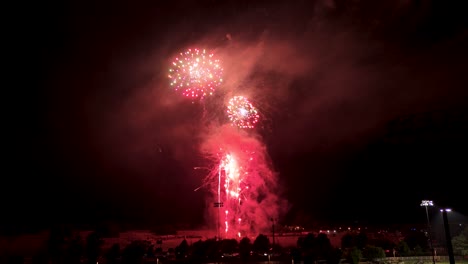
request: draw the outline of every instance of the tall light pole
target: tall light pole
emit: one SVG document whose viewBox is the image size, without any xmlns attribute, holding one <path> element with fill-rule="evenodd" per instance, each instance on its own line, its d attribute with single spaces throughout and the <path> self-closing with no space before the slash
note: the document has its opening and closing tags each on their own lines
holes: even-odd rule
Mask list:
<svg viewBox="0 0 468 264">
<path fill-rule="evenodd" d="M 273 218 L 271 218 L 272 224 L 272 237 L 273 243 L 272 241 L 273 248 L 274 250 L 275 242 L 275 219 Z"/>
<path fill-rule="evenodd" d="M 443 215 L 444 228 L 445 232 L 447 247 L 449 258 L 449 260 L 450 264 L 455 264 L 455 263 L 452 244 L 451 240 L 451 236 L 449 228 L 447 212 L 449 212 L 452 210 L 447 208 L 445 209 L 440 209 Z"/>
<path fill-rule="evenodd" d="M 431 227 L 428 212 L 428 207 L 430 206 L 434 206 L 433 201 L 427 200 L 422 200 L 420 206 L 424 206 L 426 211 L 427 222 L 428 226 L 428 235 L 431 252 L 432 256 L 433 264 L 435 264 L 435 257 L 431 233 Z"/>
<path fill-rule="evenodd" d="M 220 209 L 224 206 L 223 202 L 221 202 L 220 197 L 221 189 L 220 184 L 221 186 L 221 172 L 222 170 L 221 165 L 218 169 L 218 178 L 217 197 L 217 202 L 214 203 L 214 207 L 217 208 L 218 208 L 217 217 L 217 240 L 220 240 Z"/>
<path fill-rule="evenodd" d="M 216 235 L 217 240 L 220 240 L 220 210 L 224 205 L 224 204 L 220 199 L 220 193 L 221 169 L 221 165 L 218 170 L 218 182 L 217 195 L 217 199 L 215 203 L 214 201 L 214 207 L 217 208 L 218 208 L 217 213 L 217 220 Z M 204 169 L 209 171 L 210 169 L 206 167 L 193 167 L 194 170 L 197 170 Z M 200 189 L 208 184 L 208 182 L 205 183 L 194 190 L 195 191 L 196 191 Z"/>
</svg>

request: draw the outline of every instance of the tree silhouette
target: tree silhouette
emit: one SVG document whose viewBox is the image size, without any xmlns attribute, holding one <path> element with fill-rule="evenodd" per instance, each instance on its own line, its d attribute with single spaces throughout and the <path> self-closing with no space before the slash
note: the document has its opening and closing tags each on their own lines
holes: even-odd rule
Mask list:
<svg viewBox="0 0 468 264">
<path fill-rule="evenodd" d="M 204 242 L 200 239 L 192 244 L 192 252 L 191 257 L 192 261 L 196 262 L 200 262 L 206 258 L 207 258 L 207 256 L 206 243 Z"/>
<path fill-rule="evenodd" d="M 109 248 L 105 255 L 106 261 L 107 264 L 115 264 L 119 263 L 118 260 L 118 259 L 120 256 L 120 245 L 117 243 L 115 243 Z"/>
<path fill-rule="evenodd" d="M 404 257 L 409 256 L 411 252 L 409 247 L 407 243 L 403 240 L 399 242 L 396 248 L 397 250 L 398 255 Z"/>
<path fill-rule="evenodd" d="M 321 233 L 317 235 L 316 240 L 315 238 L 316 243 L 315 243 L 317 247 L 320 251 L 324 251 L 324 252 L 328 250 L 333 247 L 332 246 L 330 240 L 328 237 L 328 235 L 323 233 Z"/>
<path fill-rule="evenodd" d="M 77 264 L 81 263 L 81 259 L 84 254 L 84 242 L 80 236 L 75 236 L 69 243 L 68 247 L 66 250 L 65 259 L 65 263 L 70 264 Z"/>
<path fill-rule="evenodd" d="M 122 253 L 123 263 L 128 264 L 138 264 L 142 263 L 143 259 L 143 257 L 147 249 L 148 243 L 147 241 L 140 240 L 137 240 L 133 241 L 125 247 Z"/>
<path fill-rule="evenodd" d="M 181 243 L 175 248 L 176 256 L 177 259 L 182 259 L 186 258 L 189 250 L 189 246 L 187 241 L 185 240 L 187 239 L 183 239 Z"/>
<path fill-rule="evenodd" d="M 23 256 L 14 254 L 15 255 L 12 255 L 6 256 L 6 260 L 2 260 L 2 258 L 0 258 L 0 260 L 5 261 L 6 261 L 7 264 L 23 264 L 24 262 L 24 258 Z"/>
<path fill-rule="evenodd" d="M 221 252 L 223 253 L 227 253 L 231 254 L 235 252 L 236 251 L 238 247 L 238 243 L 236 239 L 225 239 L 221 241 Z"/>
<path fill-rule="evenodd" d="M 34 255 L 33 255 L 31 260 L 32 264 L 50 264 L 49 258 L 46 251 L 45 250 L 41 250 Z"/>
<path fill-rule="evenodd" d="M 87 236 L 86 241 L 86 255 L 88 262 L 88 263 L 93 264 L 97 263 L 99 257 L 101 253 L 101 247 L 103 242 L 98 232 L 94 231 Z"/>
<path fill-rule="evenodd" d="M 302 250 L 309 250 L 309 251 L 313 249 L 314 247 L 316 237 L 315 236 L 313 233 L 308 233 L 304 238 L 302 241 L 302 245 L 300 246 L 304 249 Z"/>
<path fill-rule="evenodd" d="M 355 243 L 357 248 L 361 250 L 365 248 L 368 242 L 368 238 L 366 233 L 362 231 L 355 236 Z"/>
<path fill-rule="evenodd" d="M 383 248 L 385 250 L 392 250 L 397 246 L 394 242 L 387 238 L 383 236 L 375 239 L 372 239 L 368 241 L 368 244 L 371 245 Z"/>
<path fill-rule="evenodd" d="M 317 259 L 327 259 L 332 252 L 331 252 L 333 248 L 327 234 L 321 233 L 320 232 L 315 239 L 315 247 L 314 245 L 315 251 L 314 249 L 315 253 Z"/>
<path fill-rule="evenodd" d="M 468 227 L 465 227 L 459 235 L 452 238 L 452 242 L 453 248 L 454 253 L 456 253 L 460 255 L 468 255 Z"/>
<path fill-rule="evenodd" d="M 71 231 L 65 226 L 53 226 L 50 231 L 47 243 L 50 262 L 53 264 L 59 264 L 64 263 L 64 260 L 67 246 L 67 242 L 71 235 Z"/>
<path fill-rule="evenodd" d="M 239 251 L 240 257 L 242 261 L 248 261 L 248 260 L 250 256 L 250 252 L 252 249 L 252 245 L 250 239 L 247 237 L 245 237 L 241 239 L 239 243 Z"/>
<path fill-rule="evenodd" d="M 154 245 L 149 245 L 146 251 L 146 256 L 149 258 L 154 258 L 155 256 L 155 252 Z"/>
<path fill-rule="evenodd" d="M 221 256 L 220 255 L 219 243 L 218 242 L 216 239 L 207 239 L 204 244 L 205 244 L 205 250 L 207 258 L 211 259 L 212 260 L 216 259 Z"/>
<path fill-rule="evenodd" d="M 429 243 L 428 238 L 425 233 L 418 231 L 412 231 L 405 235 L 404 241 L 407 243 L 411 250 L 415 251 L 416 246 L 420 246 L 423 250 L 429 249 Z"/>
<path fill-rule="evenodd" d="M 304 263 L 313 263 L 316 259 L 316 238 L 314 234 L 312 233 L 308 233 L 303 239 L 299 240 L 298 241 L 299 244 L 303 254 L 303 257 Z"/>
<path fill-rule="evenodd" d="M 253 244 L 253 248 L 255 252 L 260 253 L 265 253 L 269 251 L 269 247 L 270 243 L 269 240 L 267 236 L 262 234 L 259 234 L 256 238 Z"/>
<path fill-rule="evenodd" d="M 351 247 L 353 248 L 349 248 L 347 253 L 346 256 L 347 261 L 351 264 L 358 264 L 361 258 L 362 258 L 362 254 L 361 250 L 360 250 L 356 247 Z"/>
<path fill-rule="evenodd" d="M 347 233 L 343 235 L 341 239 L 341 247 L 344 249 L 351 248 L 355 246 L 356 245 L 355 242 L 354 237 L 351 233 Z"/>
<path fill-rule="evenodd" d="M 294 247 L 290 249 L 290 255 L 292 259 L 294 262 L 295 263 L 299 263 L 302 259 L 302 254 L 301 250 L 297 247 Z"/>
<path fill-rule="evenodd" d="M 385 252 L 383 248 L 370 245 L 368 245 L 363 251 L 362 253 L 364 258 L 365 258 L 369 261 L 373 261 L 376 259 L 384 258 L 386 257 Z"/>
<path fill-rule="evenodd" d="M 343 255 L 343 253 L 341 249 L 335 248 L 331 248 L 326 257 L 326 260 L 327 264 L 337 264 L 341 263 L 341 259 Z"/>
</svg>

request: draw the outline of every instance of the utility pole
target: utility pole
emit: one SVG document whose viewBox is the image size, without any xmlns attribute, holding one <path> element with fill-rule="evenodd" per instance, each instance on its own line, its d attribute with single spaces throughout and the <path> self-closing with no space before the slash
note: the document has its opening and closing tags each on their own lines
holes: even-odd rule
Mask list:
<svg viewBox="0 0 468 264">
<path fill-rule="evenodd" d="M 428 206 L 433 206 L 433 201 L 427 200 L 422 200 L 422 203 L 419 205 L 425 207 L 427 220 L 428 226 L 428 235 L 431 252 L 432 256 L 433 264 L 436 264 L 435 257 L 435 253 L 432 240 L 432 237 L 431 232 L 432 234 L 431 227 L 428 212 Z"/>
<path fill-rule="evenodd" d="M 272 241 L 273 249 L 275 245 L 275 219 L 273 218 L 271 218 L 272 224 L 272 239 L 273 243 Z"/>
<path fill-rule="evenodd" d="M 447 245 L 448 254 L 449 256 L 449 260 L 450 264 L 455 264 L 455 260 L 454 257 L 452 244 L 451 240 L 451 236 L 449 228 L 447 212 L 452 210 L 450 209 L 441 209 L 440 211 L 442 212 L 443 216 L 444 227 Z"/>
<path fill-rule="evenodd" d="M 224 202 L 219 202 L 219 199 L 218 202 L 215 202 L 214 205 L 215 208 L 218 208 L 217 217 L 217 240 L 220 240 L 220 208 L 224 206 L 223 203 Z"/>
</svg>

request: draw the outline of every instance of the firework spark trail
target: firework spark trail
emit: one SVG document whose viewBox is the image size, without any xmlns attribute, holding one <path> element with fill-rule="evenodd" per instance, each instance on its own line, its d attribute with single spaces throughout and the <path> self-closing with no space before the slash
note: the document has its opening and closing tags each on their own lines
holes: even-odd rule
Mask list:
<svg viewBox="0 0 468 264">
<path fill-rule="evenodd" d="M 266 149 L 262 142 L 254 136 L 250 135 L 244 131 L 230 125 L 225 125 L 212 130 L 212 132 L 202 144 L 201 152 L 219 166 L 215 166 L 205 180 L 212 186 L 211 191 L 213 200 L 219 199 L 224 205 L 222 209 L 224 214 L 223 226 L 224 236 L 230 238 L 268 232 L 271 218 L 277 218 L 284 203 L 277 195 L 278 188 L 276 174 L 272 171 Z"/>
<path fill-rule="evenodd" d="M 208 95 L 212 95 L 223 81 L 223 68 L 222 68 L 219 60 L 214 57 L 214 54 L 207 52 L 204 48 L 203 50 L 195 49 L 187 49 L 186 51 L 179 54 L 181 56 L 175 58 L 169 71 L 170 85 L 176 90 L 181 90 L 183 95 L 190 98 L 195 99 L 197 98 L 202 99 Z"/>
</svg>

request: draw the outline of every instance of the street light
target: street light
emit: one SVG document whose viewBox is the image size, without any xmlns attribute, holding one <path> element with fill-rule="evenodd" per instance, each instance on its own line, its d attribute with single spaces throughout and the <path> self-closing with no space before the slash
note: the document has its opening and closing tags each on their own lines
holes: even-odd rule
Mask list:
<svg viewBox="0 0 468 264">
<path fill-rule="evenodd" d="M 431 227 L 428 212 L 428 206 L 434 206 L 433 201 L 427 200 L 422 200 L 420 206 L 424 206 L 425 207 L 427 220 L 428 226 L 428 236 L 430 244 L 431 252 L 432 256 L 433 264 L 435 264 L 435 258 L 434 251 L 431 234 Z"/>
<path fill-rule="evenodd" d="M 444 227 L 447 245 L 448 254 L 449 256 L 449 260 L 450 264 L 455 264 L 455 263 L 452 244 L 451 240 L 451 236 L 449 228 L 447 212 L 449 212 L 452 210 L 450 209 L 446 208 L 444 209 L 440 209 L 441 213 L 442 211 L 443 217 Z"/>
</svg>

